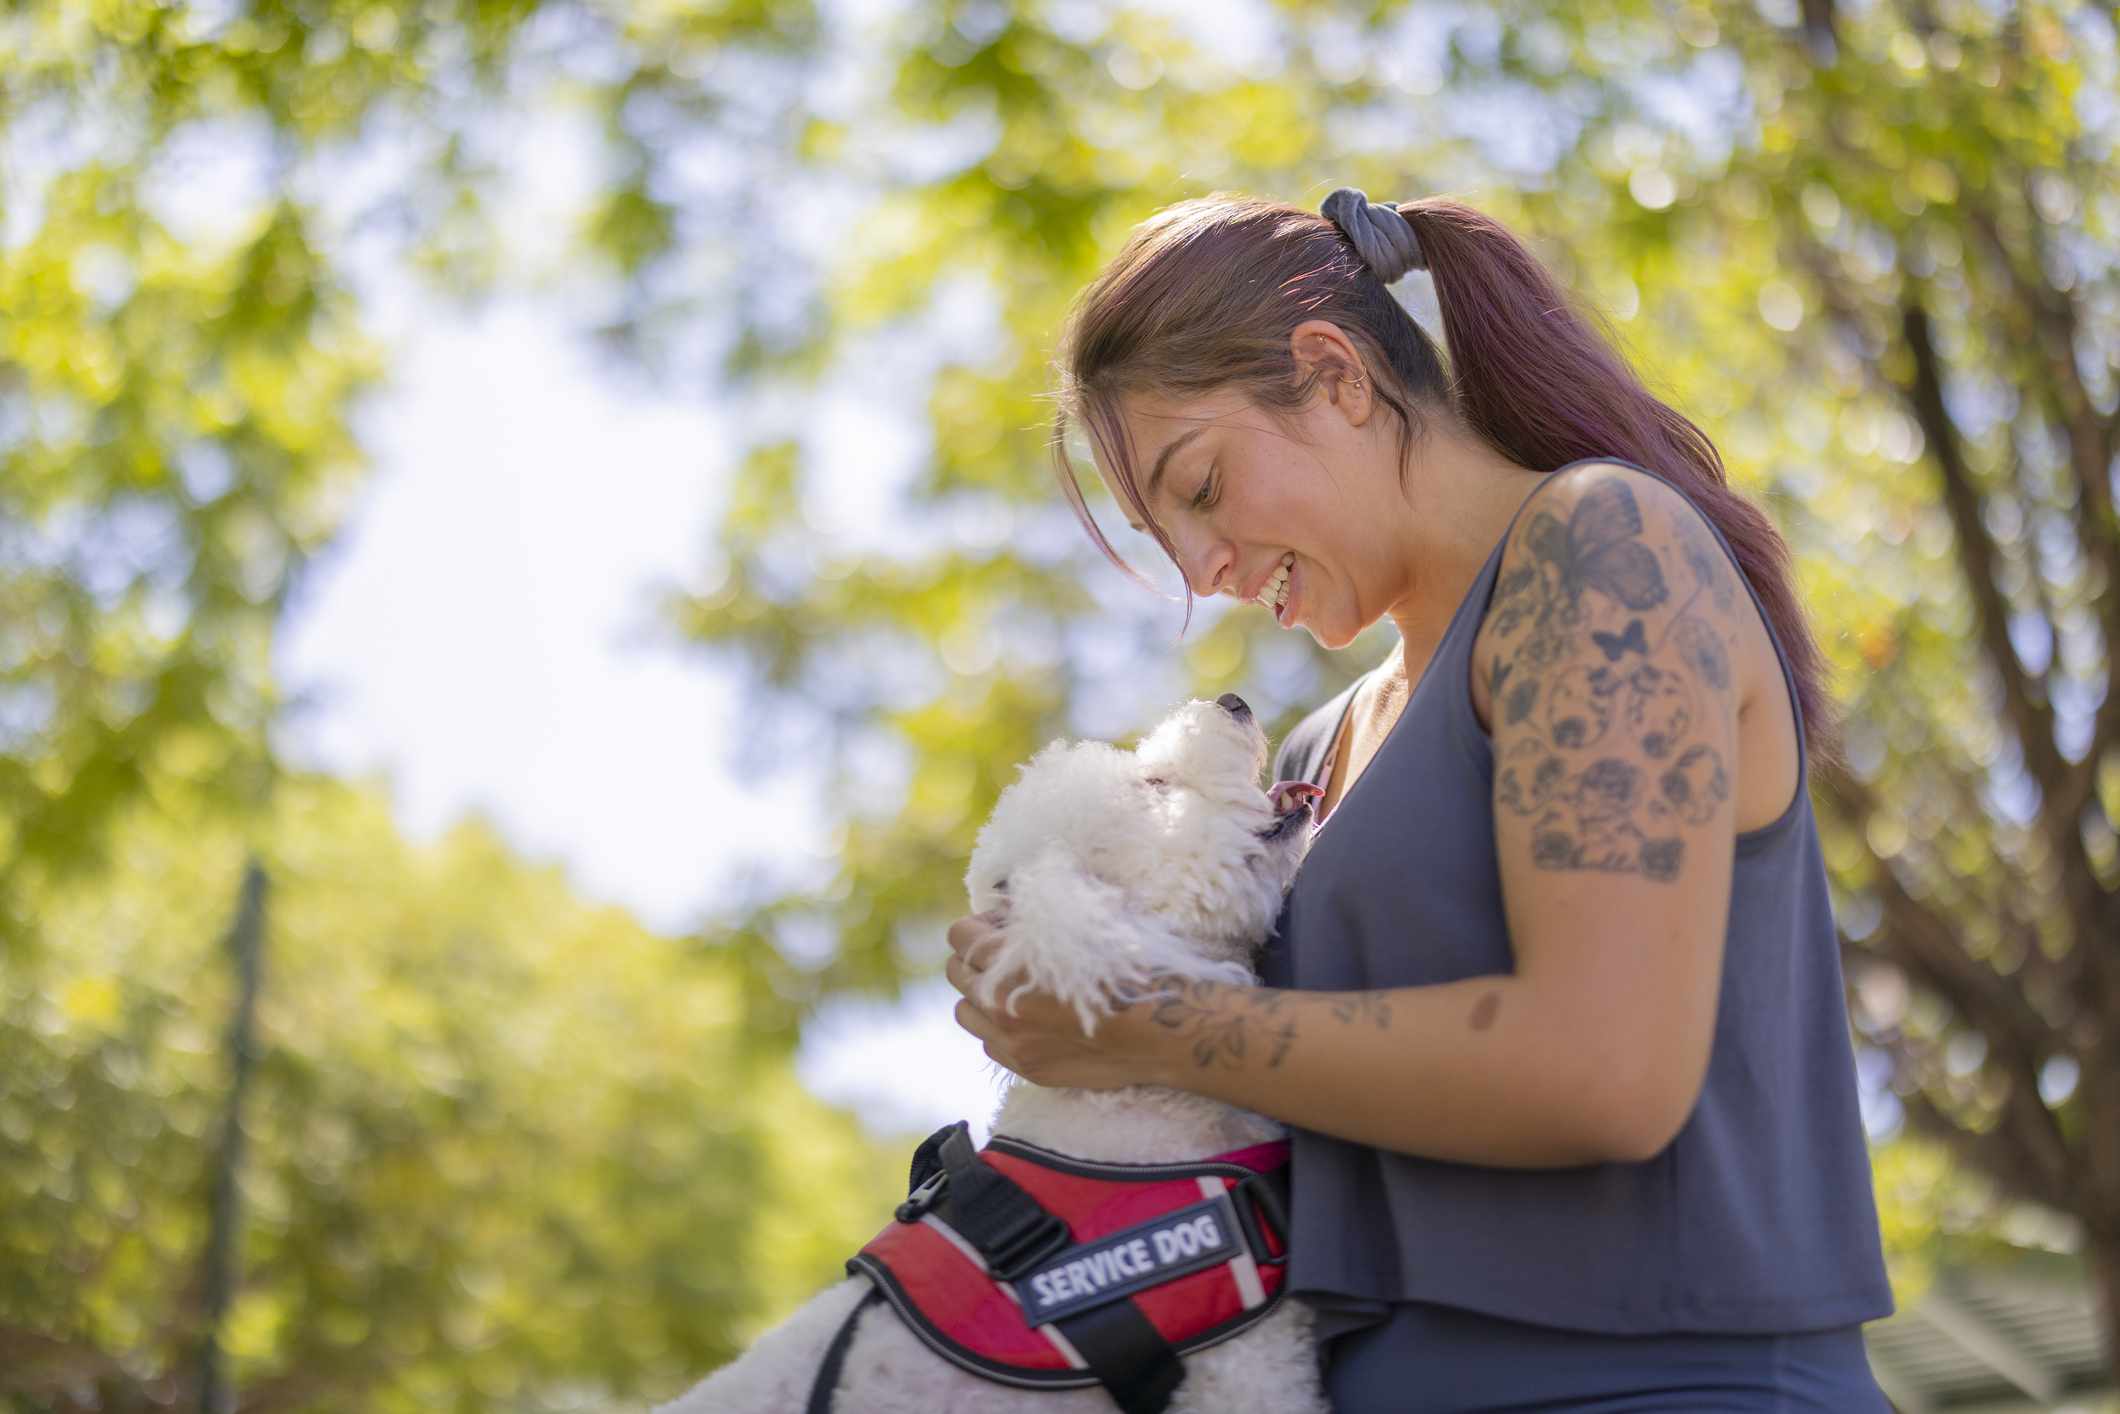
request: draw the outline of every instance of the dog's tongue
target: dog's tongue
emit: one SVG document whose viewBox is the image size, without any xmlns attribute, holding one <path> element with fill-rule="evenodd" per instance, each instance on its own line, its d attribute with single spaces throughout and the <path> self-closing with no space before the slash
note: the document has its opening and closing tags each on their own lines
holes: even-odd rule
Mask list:
<svg viewBox="0 0 2120 1414">
<path fill-rule="evenodd" d="M 1290 779 L 1277 782 L 1269 792 L 1276 814 L 1285 814 L 1302 807 L 1308 800 L 1322 797 L 1325 792 L 1321 787 L 1306 781 Z"/>
</svg>

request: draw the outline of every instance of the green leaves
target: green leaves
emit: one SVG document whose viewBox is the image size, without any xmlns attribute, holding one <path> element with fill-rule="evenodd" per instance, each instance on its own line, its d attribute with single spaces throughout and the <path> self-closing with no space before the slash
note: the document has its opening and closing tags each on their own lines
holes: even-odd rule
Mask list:
<svg viewBox="0 0 2120 1414">
<path fill-rule="evenodd" d="M 379 1408 L 474 1404 L 495 1390 L 594 1385 L 619 1398 L 667 1397 L 740 1350 L 755 1332 L 830 1278 L 900 1196 L 897 1146 L 876 1146 L 798 1088 L 784 1058 L 745 1039 L 740 978 L 729 957 L 647 934 L 616 910 L 577 902 L 555 871 L 525 869 L 484 826 L 463 825 L 425 851 L 398 842 L 383 801 L 326 781 L 285 779 L 266 829 L 272 880 L 243 1186 L 243 1278 L 226 1341 L 237 1386 L 257 1401 L 282 1380 Z M 0 1337 L 30 1330 L 124 1359 L 145 1388 L 174 1396 L 190 1371 L 162 1354 L 184 1348 L 213 1138 L 226 1079 L 220 1036 L 234 988 L 220 943 L 233 904 L 241 839 L 213 823 L 130 812 L 118 826 L 114 867 L 91 887 L 37 892 L 47 960 L 0 985 L 0 1255 Z M 0 1388 L 24 1394 L 41 1377 L 10 1365 Z"/>
</svg>

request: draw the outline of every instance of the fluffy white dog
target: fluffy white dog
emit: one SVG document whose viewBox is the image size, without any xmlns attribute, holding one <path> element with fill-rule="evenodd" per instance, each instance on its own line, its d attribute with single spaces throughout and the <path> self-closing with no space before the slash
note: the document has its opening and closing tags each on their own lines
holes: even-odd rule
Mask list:
<svg viewBox="0 0 2120 1414">
<path fill-rule="evenodd" d="M 980 976 L 990 1008 L 1023 987 L 1045 991 L 1076 1007 L 1087 1029 L 1161 974 L 1255 984 L 1254 960 L 1307 848 L 1311 832 L 1308 785 L 1259 787 L 1270 746 L 1244 702 L 1232 694 L 1179 707 L 1129 753 L 1100 742 L 1051 742 L 1022 767 L 977 838 L 966 880 L 972 912 L 1007 904 L 1000 944 Z M 1189 1162 L 1283 1136 L 1274 1121 L 1185 1092 L 1146 1086 L 1099 1092 L 1042 1087 L 1013 1077 L 994 1119 L 993 1131 L 1080 1159 L 1136 1164 Z M 889 1307 L 872 1304 L 855 1326 L 831 1405 L 836 1414 L 1068 1414 L 1115 1407 L 1104 1388 L 1018 1389 L 967 1371 L 931 1352 Z M 1235 1336 L 1184 1357 L 1185 1374 L 1168 1407 L 1172 1414 L 1324 1411 L 1308 1310 L 1287 1297 L 1264 1320 Z M 749 1351 L 655 1414 L 800 1414 L 833 1338 L 872 1283 L 855 1275 L 822 1292 Z"/>
</svg>

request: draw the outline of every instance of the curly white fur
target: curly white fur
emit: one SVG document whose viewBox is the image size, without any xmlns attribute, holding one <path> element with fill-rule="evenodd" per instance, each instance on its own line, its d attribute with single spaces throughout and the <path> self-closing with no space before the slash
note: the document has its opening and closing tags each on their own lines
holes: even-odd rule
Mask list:
<svg viewBox="0 0 2120 1414">
<path fill-rule="evenodd" d="M 1252 984 L 1254 962 L 1309 842 L 1307 821 L 1268 835 L 1277 818 L 1259 779 L 1270 749 L 1255 721 L 1215 703 L 1194 700 L 1177 709 L 1129 753 L 1100 742 L 1053 742 L 1034 755 L 1003 794 L 976 841 L 965 882 L 974 913 L 1007 904 L 1000 943 L 981 978 L 985 1005 L 1005 1004 L 1028 988 L 1044 991 L 1073 1006 L 1087 1030 L 1159 972 Z M 1274 1121 L 1189 1093 L 1147 1086 L 1100 1092 L 1048 1088 L 1012 1079 L 991 1128 L 1084 1159 L 1124 1162 L 1191 1160 L 1281 1135 Z M 837 1414 L 1065 1414 L 1113 1408 L 1101 1388 L 1053 1392 L 1015 1390 L 960 1370 L 928 1352 L 887 1307 L 871 1307 L 858 1325 L 834 1399 Z M 1190 1356 L 1170 1414 L 1325 1414 L 1307 1308 L 1290 1298 L 1258 1327 Z M 654 1414 L 785 1414 L 802 1409 L 827 1344 L 868 1282 L 852 1277 L 824 1291 L 734 1362 Z"/>
</svg>

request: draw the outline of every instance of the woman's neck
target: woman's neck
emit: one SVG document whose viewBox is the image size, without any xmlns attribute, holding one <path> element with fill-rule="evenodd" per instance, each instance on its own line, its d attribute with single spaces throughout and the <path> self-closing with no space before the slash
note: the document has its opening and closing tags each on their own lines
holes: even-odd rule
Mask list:
<svg viewBox="0 0 2120 1414">
<path fill-rule="evenodd" d="M 1407 591 L 1387 611 L 1403 640 L 1398 662 L 1384 678 L 1396 677 L 1401 688 L 1409 691 L 1486 561 L 1530 492 L 1539 485 L 1545 474 L 1516 464 L 1477 437 L 1436 432 L 1421 448 L 1414 474 L 1420 477 L 1425 491 L 1411 508 L 1401 554 L 1409 576 Z"/>
</svg>

